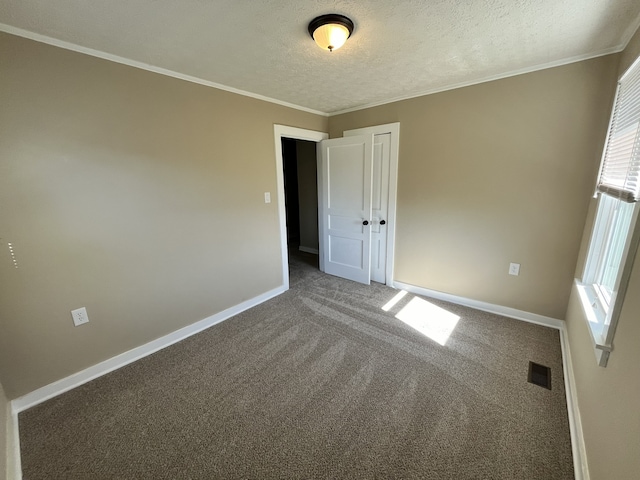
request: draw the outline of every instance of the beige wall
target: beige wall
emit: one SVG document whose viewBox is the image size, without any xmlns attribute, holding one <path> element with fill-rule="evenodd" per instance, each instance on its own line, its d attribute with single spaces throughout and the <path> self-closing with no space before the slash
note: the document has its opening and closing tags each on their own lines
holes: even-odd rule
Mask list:
<svg viewBox="0 0 640 480">
<path fill-rule="evenodd" d="M 624 50 L 621 55 L 618 72 L 620 76 L 634 63 L 640 54 L 640 27 L 635 33 Z"/>
<path fill-rule="evenodd" d="M 411 284 L 563 319 L 613 95 L 618 56 L 606 57 L 333 117 L 325 118 L 139 70 L 0 33 L 0 282 L 0 380 L 11 399 L 277 287 L 281 281 L 277 204 L 263 204 L 263 191 L 275 192 L 273 123 L 325 131 L 330 124 L 331 137 L 341 136 L 343 130 L 401 121 L 396 260 L 396 279 Z M 630 449 L 640 443 L 638 367 L 639 362 L 640 268 L 637 261 L 608 368 L 597 368 L 580 308 L 573 295 L 566 314 L 592 479 L 630 478 L 640 467 Z M 74 329 L 69 311 L 86 305 L 91 322 Z M 640 44 L 637 33 L 620 62 L 629 64 Z M 510 260 L 523 264 L 519 278 L 506 275 Z M 18 267 L 14 269 L 8 246 L 12 242 Z M 601 408 L 613 400 L 616 408 Z"/>
<path fill-rule="evenodd" d="M 629 480 L 638 478 L 640 470 L 640 385 L 640 305 L 640 256 L 636 256 L 628 289 L 617 327 L 612 351 L 606 368 L 597 366 L 592 342 L 585 317 L 575 288 L 572 293 L 566 317 L 568 333 L 579 407 L 591 480 Z M 640 54 L 640 32 L 638 30 L 621 57 L 618 75 L 622 75 Z M 585 225 L 580 258 L 577 265 L 577 276 L 581 275 L 593 221 L 596 202 L 592 200 L 588 219 Z"/>
<path fill-rule="evenodd" d="M 318 219 L 317 168 L 316 145 L 314 142 L 302 141 L 296 141 L 297 155 L 297 169 L 298 185 L 300 232 L 300 247 L 305 247 L 314 250 L 318 250 Z"/>
<path fill-rule="evenodd" d="M 330 119 L 331 137 L 341 136 L 343 130 L 400 121 L 400 157 L 399 161 L 395 271 L 395 280 L 426 288 L 557 318 L 564 318 L 571 287 L 579 245 L 602 143 L 607 128 L 609 107 L 614 90 L 616 55 L 600 58 L 340 115 Z M 509 262 L 521 263 L 521 276 L 508 276 Z"/>
<path fill-rule="evenodd" d="M 275 151 L 273 127 L 275 123 L 327 132 L 329 119 L 0 33 L 0 239 L 0 319 L 0 380 L 11 399 L 195 322 L 272 289 L 282 284 L 277 202 L 264 204 L 264 192 L 276 193 Z M 91 323 L 74 328 L 69 311 L 86 306 Z M 12 242 L 18 267 L 14 268 L 7 244 Z"/>
</svg>

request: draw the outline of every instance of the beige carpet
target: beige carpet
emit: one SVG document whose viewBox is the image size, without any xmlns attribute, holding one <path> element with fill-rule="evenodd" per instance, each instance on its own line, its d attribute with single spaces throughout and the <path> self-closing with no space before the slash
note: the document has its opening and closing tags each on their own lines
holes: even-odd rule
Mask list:
<svg viewBox="0 0 640 480">
<path fill-rule="evenodd" d="M 291 291 L 166 349 L 33 408 L 19 415 L 24 479 L 264 479 L 412 478 L 429 479 L 572 479 L 573 471 L 559 338 L 555 330 L 436 301 L 426 303 L 409 293 L 387 312 L 381 308 L 399 292 L 382 285 L 364 286 L 322 274 L 310 265 L 315 256 L 292 259 Z M 436 304 L 460 318 L 444 347 L 396 318 L 397 314 L 416 325 L 430 325 L 433 319 L 424 317 Z M 552 391 L 527 383 L 528 361 L 532 360 L 552 368 Z"/>
</svg>

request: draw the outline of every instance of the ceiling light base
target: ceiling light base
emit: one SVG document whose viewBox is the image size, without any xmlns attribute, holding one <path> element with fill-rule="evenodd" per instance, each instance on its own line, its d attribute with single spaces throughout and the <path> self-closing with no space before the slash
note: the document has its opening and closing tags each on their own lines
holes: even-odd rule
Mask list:
<svg viewBox="0 0 640 480">
<path fill-rule="evenodd" d="M 337 14 L 328 14 L 317 17 L 309 23 L 308 30 L 310 35 L 323 50 L 327 50 L 331 52 L 341 47 L 351 35 L 354 29 L 354 23 L 348 17 Z"/>
</svg>

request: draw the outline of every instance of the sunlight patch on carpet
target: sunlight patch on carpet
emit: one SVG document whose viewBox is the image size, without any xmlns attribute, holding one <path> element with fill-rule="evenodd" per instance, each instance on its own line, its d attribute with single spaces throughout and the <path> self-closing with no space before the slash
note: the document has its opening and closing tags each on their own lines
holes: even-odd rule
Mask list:
<svg viewBox="0 0 640 480">
<path fill-rule="evenodd" d="M 383 311 L 387 312 L 393 308 L 408 292 L 404 290 L 402 290 L 397 294 L 388 302 L 382 307 L 381 307 Z"/>
<path fill-rule="evenodd" d="M 418 297 L 414 297 L 395 317 L 424 335 L 441 345 L 444 346 L 458 323 L 460 317 L 446 310 Z"/>
</svg>

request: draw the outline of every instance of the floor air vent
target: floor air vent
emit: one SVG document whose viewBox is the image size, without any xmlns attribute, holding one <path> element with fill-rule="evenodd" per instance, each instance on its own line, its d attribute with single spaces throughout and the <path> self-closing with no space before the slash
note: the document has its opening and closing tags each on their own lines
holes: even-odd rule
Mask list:
<svg viewBox="0 0 640 480">
<path fill-rule="evenodd" d="M 530 361 L 529 364 L 528 382 L 551 390 L 551 368 Z"/>
</svg>

